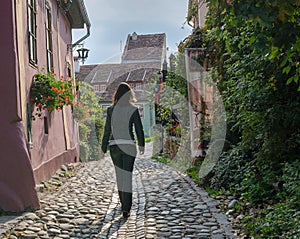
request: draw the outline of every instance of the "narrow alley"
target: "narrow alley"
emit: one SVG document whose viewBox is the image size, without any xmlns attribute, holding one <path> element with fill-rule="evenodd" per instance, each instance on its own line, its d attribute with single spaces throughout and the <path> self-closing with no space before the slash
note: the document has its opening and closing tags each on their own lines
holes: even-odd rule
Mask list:
<svg viewBox="0 0 300 239">
<path fill-rule="evenodd" d="M 222 238 L 233 238 L 230 225 L 225 214 L 220 213 L 216 208 L 217 201 L 209 197 L 207 193 L 196 186 L 189 177 L 169 166 L 150 160 L 148 151 L 142 158 L 137 159 L 135 166 L 133 182 L 133 206 L 130 216 L 127 220 L 123 219 L 119 202 L 113 165 L 107 154 L 103 160 L 86 163 L 55 192 L 41 194 L 41 210 L 25 213 L 21 216 L 7 216 L 0 217 L 0 232 L 1 238 L 92 238 L 186 238 L 211 238 L 215 239 Z"/>
</svg>

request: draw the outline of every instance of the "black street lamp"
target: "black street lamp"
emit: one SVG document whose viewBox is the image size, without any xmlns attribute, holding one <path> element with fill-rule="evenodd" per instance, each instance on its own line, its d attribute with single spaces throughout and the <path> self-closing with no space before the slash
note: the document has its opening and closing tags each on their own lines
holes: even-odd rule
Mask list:
<svg viewBox="0 0 300 239">
<path fill-rule="evenodd" d="M 162 79 L 164 83 L 166 81 L 167 73 L 167 62 L 165 59 L 162 65 Z"/>
<path fill-rule="evenodd" d="M 82 62 L 83 65 L 88 56 L 89 50 L 89 49 L 83 47 L 77 50 L 78 54 L 78 57 Z"/>
</svg>

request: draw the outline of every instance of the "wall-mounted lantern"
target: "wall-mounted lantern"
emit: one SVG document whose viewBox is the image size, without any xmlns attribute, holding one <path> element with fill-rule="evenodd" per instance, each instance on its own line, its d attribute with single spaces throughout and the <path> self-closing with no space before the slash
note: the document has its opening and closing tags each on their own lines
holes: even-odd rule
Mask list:
<svg viewBox="0 0 300 239">
<path fill-rule="evenodd" d="M 88 56 L 89 50 L 89 49 L 83 47 L 77 50 L 78 54 L 78 57 L 82 62 L 83 65 Z"/>
</svg>

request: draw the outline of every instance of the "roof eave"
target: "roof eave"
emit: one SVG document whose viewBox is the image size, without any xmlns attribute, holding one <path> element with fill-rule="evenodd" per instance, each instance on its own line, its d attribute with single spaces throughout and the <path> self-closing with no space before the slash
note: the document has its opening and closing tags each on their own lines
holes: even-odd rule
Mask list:
<svg viewBox="0 0 300 239">
<path fill-rule="evenodd" d="M 88 26 L 92 25 L 90 23 L 90 22 L 86 9 L 85 5 L 83 0 L 73 0 L 71 5 L 69 9 L 67 14 L 71 24 L 71 28 L 76 29 L 81 29 L 85 27 L 85 25 Z"/>
</svg>

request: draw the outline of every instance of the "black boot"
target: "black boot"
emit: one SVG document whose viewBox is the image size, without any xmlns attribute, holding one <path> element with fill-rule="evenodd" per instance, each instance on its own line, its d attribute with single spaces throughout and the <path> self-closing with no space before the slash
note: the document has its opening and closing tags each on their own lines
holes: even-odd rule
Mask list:
<svg viewBox="0 0 300 239">
<path fill-rule="evenodd" d="M 130 215 L 130 213 L 126 211 L 123 211 L 123 218 L 128 218 Z"/>
</svg>

